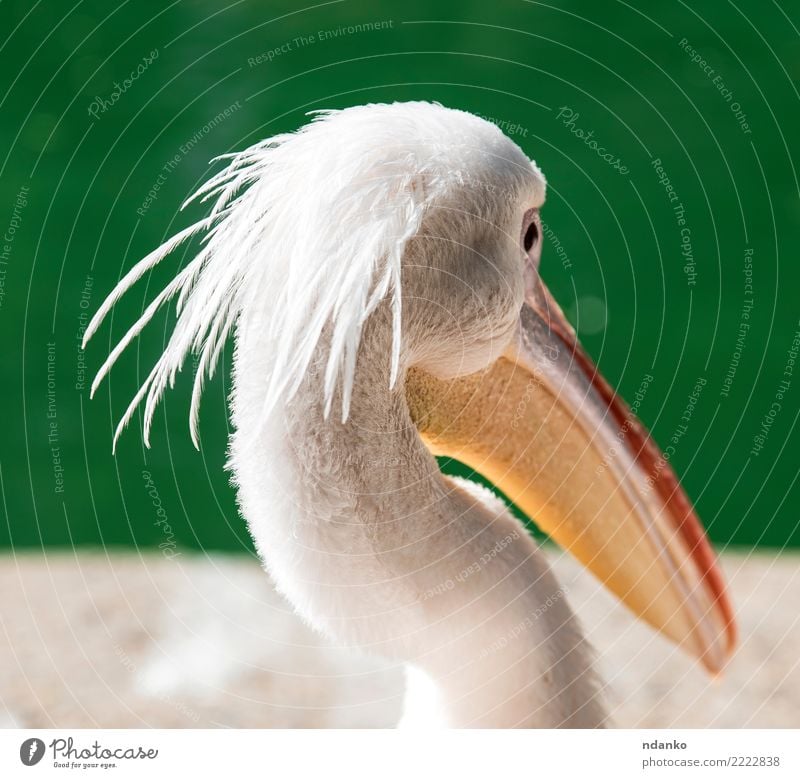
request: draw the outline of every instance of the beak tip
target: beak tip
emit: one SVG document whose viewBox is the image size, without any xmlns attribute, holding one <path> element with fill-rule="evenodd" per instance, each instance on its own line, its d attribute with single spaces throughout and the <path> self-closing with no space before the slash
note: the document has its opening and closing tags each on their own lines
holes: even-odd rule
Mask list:
<svg viewBox="0 0 800 778">
<path fill-rule="evenodd" d="M 705 670 L 713 682 L 721 682 L 725 674 L 725 672 L 731 658 L 731 654 L 727 653 L 722 656 L 717 656 L 711 657 L 707 655 L 701 658 L 701 661 Z"/>
<path fill-rule="evenodd" d="M 734 654 L 738 643 L 738 633 L 735 621 L 731 618 L 713 642 L 707 645 L 701 645 L 700 649 L 696 654 L 704 668 L 714 681 L 721 681 L 726 669 Z"/>
</svg>

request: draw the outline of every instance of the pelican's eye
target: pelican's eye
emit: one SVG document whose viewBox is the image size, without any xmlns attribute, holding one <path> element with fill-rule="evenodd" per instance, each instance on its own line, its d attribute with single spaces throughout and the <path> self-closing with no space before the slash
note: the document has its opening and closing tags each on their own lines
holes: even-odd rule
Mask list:
<svg viewBox="0 0 800 778">
<path fill-rule="evenodd" d="M 539 239 L 539 232 L 538 227 L 535 221 L 531 221 L 524 234 L 523 242 L 523 246 L 526 253 L 529 253 Z"/>
</svg>

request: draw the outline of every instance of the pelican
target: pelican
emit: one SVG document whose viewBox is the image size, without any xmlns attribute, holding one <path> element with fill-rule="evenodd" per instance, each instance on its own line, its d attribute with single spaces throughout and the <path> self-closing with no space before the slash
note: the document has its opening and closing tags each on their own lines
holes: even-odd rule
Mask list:
<svg viewBox="0 0 800 778">
<path fill-rule="evenodd" d="M 408 667 L 403 725 L 430 727 L 603 727 L 610 723 L 591 649 L 540 547 L 499 497 L 476 483 L 442 475 L 434 455 L 454 457 L 478 471 L 582 563 L 632 611 L 713 673 L 720 673 L 736 642 L 734 617 L 713 552 L 689 500 L 652 439 L 598 372 L 539 275 L 546 182 L 540 170 L 497 126 L 473 115 L 427 102 L 406 102 L 319 112 L 296 132 L 274 136 L 236 154 L 188 200 L 210 201 L 210 213 L 134 265 L 99 308 L 85 332 L 85 345 L 122 294 L 185 241 L 202 234 L 196 255 L 151 302 L 99 369 L 91 392 L 159 308 L 176 295 L 176 322 L 168 343 L 119 422 L 113 444 L 143 401 L 142 427 L 147 446 L 156 404 L 190 352 L 198 357 L 189 417 L 191 439 L 199 447 L 199 405 L 205 379 L 212 376 L 225 342 L 234 338 L 229 464 L 240 507 L 266 569 L 302 618 L 338 643 Z"/>
</svg>

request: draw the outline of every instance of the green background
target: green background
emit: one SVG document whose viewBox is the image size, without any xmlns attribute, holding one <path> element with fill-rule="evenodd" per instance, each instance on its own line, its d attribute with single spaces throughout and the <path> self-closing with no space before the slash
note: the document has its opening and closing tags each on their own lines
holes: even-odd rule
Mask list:
<svg viewBox="0 0 800 778">
<path fill-rule="evenodd" d="M 800 113 L 800 10 L 788 3 L 757 2 L 630 5 L 620 2 L 442 2 L 366 3 L 346 0 L 305 7 L 285 2 L 41 3 L 1 2 L 0 96 L 0 228 L 17 227 L 2 266 L 2 433 L 0 451 L 4 520 L 0 521 L 0 545 L 15 548 L 64 545 L 155 546 L 165 541 L 142 472 L 149 471 L 179 547 L 252 550 L 223 467 L 226 437 L 226 371 L 209 386 L 202 410 L 203 453 L 190 444 L 187 425 L 190 364 L 156 415 L 151 451 L 144 450 L 136 424 L 122 437 L 116 458 L 111 455 L 112 427 L 163 345 L 174 312 L 163 313 L 123 358 L 93 401 L 79 384 L 81 314 L 94 311 L 123 271 L 169 235 L 202 215 L 202 205 L 178 214 L 178 206 L 208 173 L 210 158 L 304 124 L 306 111 L 377 101 L 426 99 L 520 126 L 512 136 L 543 169 L 549 181 L 543 275 L 608 379 L 630 399 L 647 374 L 654 377 L 638 411 L 662 445 L 674 435 L 698 379 L 707 381 L 672 460 L 717 545 L 797 546 L 798 411 L 800 407 L 800 367 L 785 388 L 762 450 L 753 456 L 752 443 L 775 400 L 800 323 L 798 246 L 800 206 L 796 161 Z M 86 384 L 110 347 L 183 260 L 181 253 L 136 287 L 93 341 L 86 356 Z M 680 228 L 652 162 L 659 158 L 685 209 L 697 276 L 693 286 L 684 270 Z M 720 392 L 734 356 L 746 295 L 744 268 L 747 249 L 752 249 L 752 312 L 728 397 Z M 590 133 L 630 170 L 622 176 L 557 118 L 561 106 L 579 114 L 574 126 Z M 153 50 L 159 55 L 113 106 L 93 118 L 88 109 L 96 96 L 106 98 Z M 151 206 L 137 214 L 168 160 L 178 158 Z M 320 33 L 369 22 L 385 22 L 384 29 Z M 707 60 L 712 76 L 691 60 L 686 44 Z M 55 455 L 63 468 L 63 492 L 56 492 Z M 20 187 L 28 187 L 27 206 L 14 208 Z M 734 114 L 733 101 L 746 116 L 747 134 Z M 283 46 L 271 62 L 251 60 Z M 559 240 L 566 263 L 557 255 L 552 237 Z M 49 438 L 51 420 L 57 424 L 55 445 Z M 213 117 L 236 105 L 224 121 Z M 53 378 L 48 397 L 48 354 Z"/>
</svg>

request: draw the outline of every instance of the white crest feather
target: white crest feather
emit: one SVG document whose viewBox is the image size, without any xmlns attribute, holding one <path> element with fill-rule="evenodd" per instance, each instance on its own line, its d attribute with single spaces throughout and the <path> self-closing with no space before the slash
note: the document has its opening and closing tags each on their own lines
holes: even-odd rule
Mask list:
<svg viewBox="0 0 800 778">
<path fill-rule="evenodd" d="M 224 343 L 243 311 L 260 309 L 277 345 L 264 412 L 292 396 L 302 382 L 326 325 L 333 327 L 324 380 L 326 414 L 330 412 L 336 388 L 340 387 L 342 420 L 347 420 L 362 326 L 381 301 L 391 295 L 393 331 L 391 382 L 397 379 L 400 358 L 401 260 L 406 243 L 417 231 L 437 188 L 432 168 L 443 127 L 429 126 L 430 143 L 420 147 L 419 108 L 433 109 L 428 103 L 388 106 L 366 106 L 316 114 L 314 120 L 296 133 L 277 135 L 236 154 L 225 155 L 228 164 L 186 201 L 214 199 L 209 216 L 175 235 L 128 272 L 98 310 L 85 331 L 84 347 L 117 301 L 140 278 L 184 242 L 205 232 L 195 258 L 161 291 L 106 359 L 93 383 L 92 394 L 124 350 L 163 305 L 177 294 L 177 323 L 165 349 L 118 424 L 113 444 L 144 398 L 144 438 L 146 446 L 156 405 L 190 351 L 200 355 L 191 404 L 190 427 L 193 442 L 198 446 L 198 411 L 205 376 L 212 376 Z M 424 186 L 417 185 L 424 174 L 432 173 Z M 381 109 L 393 111 L 388 122 Z"/>
</svg>

